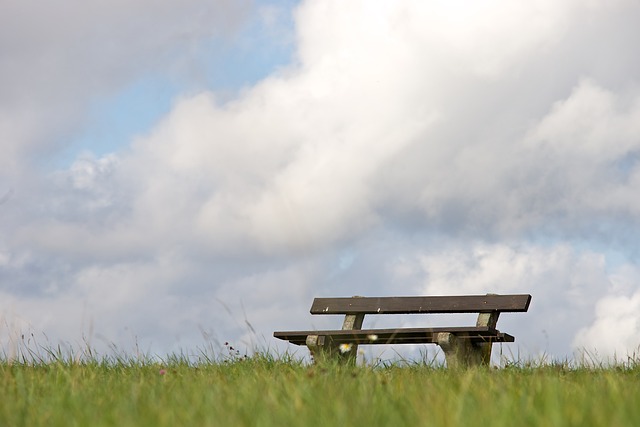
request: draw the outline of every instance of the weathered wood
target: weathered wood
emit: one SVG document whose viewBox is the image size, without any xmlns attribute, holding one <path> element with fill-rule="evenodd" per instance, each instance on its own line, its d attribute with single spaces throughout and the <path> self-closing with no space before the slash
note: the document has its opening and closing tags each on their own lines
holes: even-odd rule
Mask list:
<svg viewBox="0 0 640 427">
<path fill-rule="evenodd" d="M 358 345 L 355 343 L 343 343 L 341 348 L 341 344 L 333 344 L 339 346 L 333 351 L 337 351 L 340 356 L 347 361 L 355 364 L 357 357 Z M 348 331 L 361 330 L 365 316 L 362 312 L 357 314 L 346 314 L 343 322 L 342 329 L 344 331 Z M 362 298 L 364 297 L 356 296 L 352 298 Z"/>
<path fill-rule="evenodd" d="M 462 339 L 468 339 L 474 342 L 515 342 L 515 337 L 488 327 L 435 327 L 433 328 L 407 328 L 385 329 L 366 329 L 354 331 L 338 330 L 325 330 L 278 332 L 274 332 L 274 337 L 288 341 L 296 345 L 303 345 L 307 343 L 307 336 L 327 337 L 335 344 L 399 344 L 422 343 L 437 343 L 437 333 L 450 332 Z"/>
<path fill-rule="evenodd" d="M 355 364 L 358 344 L 405 344 L 434 343 L 441 347 L 445 355 L 447 366 L 452 368 L 482 365 L 489 365 L 493 342 L 514 342 L 515 338 L 496 329 L 498 319 L 501 312 L 527 312 L 531 299 L 531 295 L 504 295 L 488 294 L 480 296 L 379 297 L 375 298 L 356 297 L 348 298 L 315 298 L 311 310 L 311 314 L 345 314 L 342 330 L 288 331 L 274 333 L 274 337 L 285 340 L 297 345 L 307 345 L 315 361 L 330 359 Z M 365 314 L 464 313 L 479 313 L 475 327 L 396 328 L 392 329 L 361 329 Z"/>
<path fill-rule="evenodd" d="M 310 311 L 313 315 L 320 314 L 412 314 L 423 313 L 427 314 L 444 313 L 473 313 L 497 311 L 502 312 L 527 312 L 532 295 L 524 294 L 518 295 L 488 295 L 454 296 L 427 296 L 405 297 L 378 297 L 356 298 L 315 298 Z"/>
<path fill-rule="evenodd" d="M 491 356 L 492 346 L 492 341 L 479 343 L 471 343 L 472 345 L 473 351 L 477 353 L 477 357 L 472 358 L 475 361 L 479 361 L 479 364 L 489 365 Z M 476 327 L 484 327 L 495 328 L 497 327 L 497 323 L 500 313 L 499 311 L 495 311 L 491 312 L 479 313 L 476 323 Z"/>
<path fill-rule="evenodd" d="M 362 326 L 365 314 L 347 314 L 343 322 L 342 330 L 358 330 L 362 328 Z"/>
</svg>

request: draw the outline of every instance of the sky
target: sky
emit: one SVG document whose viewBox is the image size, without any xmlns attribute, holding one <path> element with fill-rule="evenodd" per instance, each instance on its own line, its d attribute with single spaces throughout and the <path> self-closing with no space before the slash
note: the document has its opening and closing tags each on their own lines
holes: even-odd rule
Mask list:
<svg viewBox="0 0 640 427">
<path fill-rule="evenodd" d="M 25 335 L 31 344 L 163 355 L 225 349 L 225 341 L 244 351 L 307 352 L 272 338 L 273 330 L 339 327 L 340 318 L 309 315 L 313 297 L 527 293 L 534 296 L 528 313 L 503 314 L 497 326 L 518 340 L 494 350 L 494 356 L 557 360 L 585 356 L 601 359 L 635 357 L 640 347 L 640 160 L 640 4 L 630 0 L 448 1 L 226 0 L 6 1 L 0 7 L 0 337 L 4 353 L 11 355 Z M 369 316 L 364 326 L 418 326 L 450 322 L 438 316 Z M 384 349 L 369 357 L 393 358 L 405 350 Z"/>
</svg>

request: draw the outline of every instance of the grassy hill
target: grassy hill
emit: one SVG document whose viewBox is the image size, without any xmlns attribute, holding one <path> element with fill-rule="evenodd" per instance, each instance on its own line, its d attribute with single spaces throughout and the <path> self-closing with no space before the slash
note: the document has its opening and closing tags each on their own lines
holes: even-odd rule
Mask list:
<svg viewBox="0 0 640 427">
<path fill-rule="evenodd" d="M 177 357 L 164 363 L 127 361 L 123 359 L 98 361 L 49 361 L 45 363 L 0 362 L 0 426 L 7 426 L 303 426 L 348 426 L 352 425 L 389 426 L 640 426 L 640 367 L 634 365 L 593 368 L 551 364 L 533 367 L 513 364 L 501 369 L 489 368 L 456 371 L 422 364 L 352 367 L 330 366 L 310 366 L 288 358 L 258 355 L 251 357 L 236 357 L 194 364 Z"/>
</svg>

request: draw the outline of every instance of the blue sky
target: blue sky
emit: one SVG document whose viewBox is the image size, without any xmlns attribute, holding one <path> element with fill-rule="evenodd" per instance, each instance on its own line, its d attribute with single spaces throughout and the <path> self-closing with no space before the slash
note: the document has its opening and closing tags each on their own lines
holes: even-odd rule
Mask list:
<svg viewBox="0 0 640 427">
<path fill-rule="evenodd" d="M 270 336 L 275 329 L 325 327 L 338 319 L 311 319 L 307 311 L 314 296 L 517 293 L 533 294 L 530 313 L 503 317 L 499 326 L 519 339 L 507 350 L 525 357 L 573 357 L 586 350 L 603 358 L 622 357 L 640 346 L 640 221 L 640 58 L 636 46 L 640 8 L 631 1 L 550 1 L 516 2 L 366 1 L 232 2 L 223 0 L 52 2 L 37 8 L 12 0 L 0 10 L 0 248 L 0 339 L 7 355 L 16 349 L 16 337 L 30 332 L 48 344 L 81 347 L 87 343 L 102 351 L 140 347 L 159 355 L 180 351 L 195 355 L 203 346 L 233 342 L 238 349 L 290 349 Z M 401 319 L 406 326 L 428 323 L 429 319 Z"/>
<path fill-rule="evenodd" d="M 264 1 L 256 2 L 250 13 L 240 25 L 233 37 L 205 41 L 199 49 L 195 60 L 197 69 L 184 74 L 159 70 L 152 70 L 138 77 L 113 93 L 107 93 L 90 102 L 88 120 L 67 147 L 57 165 L 70 163 L 80 152 L 89 151 L 99 156 L 120 150 L 128 145 L 134 137 L 146 133 L 157 121 L 170 112 L 176 98 L 204 90 L 214 91 L 223 98 L 231 99 L 240 91 L 292 62 L 294 31 L 292 13 L 297 1 Z M 265 17 L 266 12 L 270 14 L 270 19 Z"/>
</svg>

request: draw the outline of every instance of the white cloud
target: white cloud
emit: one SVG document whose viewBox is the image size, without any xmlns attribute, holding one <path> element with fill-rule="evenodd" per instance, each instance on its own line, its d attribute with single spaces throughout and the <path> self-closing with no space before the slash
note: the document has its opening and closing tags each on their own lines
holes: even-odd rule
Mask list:
<svg viewBox="0 0 640 427">
<path fill-rule="evenodd" d="M 612 213 L 638 215 L 636 199 L 628 197 L 638 189 L 637 175 L 639 171 L 636 156 L 640 148 L 638 137 L 640 133 L 640 97 L 637 93 L 629 94 L 615 94 L 587 80 L 582 80 L 566 100 L 558 101 L 550 112 L 527 137 L 525 153 L 535 157 L 536 163 L 532 172 L 538 174 L 544 187 L 540 189 L 558 199 L 553 208 L 562 210 L 572 217 L 580 215 L 590 216 L 596 213 Z"/>
<path fill-rule="evenodd" d="M 596 320 L 588 327 L 582 328 L 575 338 L 573 345 L 597 357 L 627 361 L 627 357 L 637 357 L 640 346 L 640 291 L 630 296 L 620 295 L 613 295 L 604 297 L 596 304 Z"/>
<path fill-rule="evenodd" d="M 193 67 L 202 45 L 211 38 L 233 33 L 243 20 L 246 3 L 223 0 L 208 2 L 198 0 L 178 1 L 97 1 L 89 3 L 81 1 L 53 1 L 35 6 L 28 2 L 9 0 L 3 3 L 0 19 L 0 132 L 3 154 L 0 158 L 0 178 L 19 175 L 35 156 L 45 156 L 59 149 L 86 118 L 86 110 L 91 101 L 107 95 L 137 79 L 140 75 L 161 68 L 164 74 L 179 75 L 183 68 Z"/>
<path fill-rule="evenodd" d="M 578 252 L 566 243 L 549 246 L 470 243 L 466 245 L 459 243 L 454 247 L 435 248 L 428 252 L 416 254 L 416 261 L 421 266 L 423 282 L 419 292 L 426 295 L 474 294 L 497 293 L 505 294 L 516 293 L 527 293 L 533 296 L 529 312 L 522 314 L 505 314 L 500 322 L 500 329 L 515 335 L 518 339 L 517 347 L 530 354 L 547 352 L 557 357 L 571 354 L 571 344 L 577 332 L 592 315 L 592 308 L 599 297 L 606 294 L 612 279 L 606 269 L 605 256 L 596 252 Z"/>
</svg>

